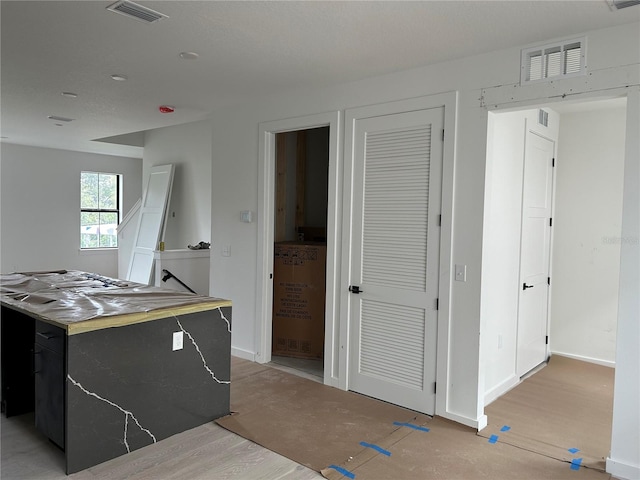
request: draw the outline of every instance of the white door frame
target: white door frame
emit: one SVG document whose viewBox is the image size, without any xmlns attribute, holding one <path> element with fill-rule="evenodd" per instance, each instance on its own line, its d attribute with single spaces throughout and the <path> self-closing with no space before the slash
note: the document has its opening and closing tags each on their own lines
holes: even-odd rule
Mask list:
<svg viewBox="0 0 640 480">
<path fill-rule="evenodd" d="M 258 196 L 259 206 L 257 224 L 258 229 L 256 327 L 255 337 L 257 341 L 255 359 L 259 364 L 271 361 L 272 337 L 273 281 L 273 256 L 275 211 L 275 196 L 276 134 L 287 132 L 329 126 L 329 176 L 328 181 L 326 283 L 324 363 L 324 384 L 337 386 L 339 372 L 337 358 L 339 323 L 338 282 L 340 251 L 341 202 L 342 192 L 341 188 L 340 148 L 340 111 L 331 112 L 260 123 L 259 128 L 259 162 Z"/>
<path fill-rule="evenodd" d="M 463 423 L 469 422 L 450 410 L 448 405 L 449 381 L 449 355 L 452 275 L 453 267 L 452 247 L 455 156 L 456 118 L 458 98 L 457 92 L 445 93 L 350 109 L 345 111 L 345 136 L 349 135 L 353 136 L 355 120 L 365 118 L 393 113 L 400 113 L 433 108 L 444 107 L 444 125 L 445 133 L 443 149 L 443 166 L 440 244 L 439 305 L 437 327 L 437 338 L 436 379 L 438 386 L 436 396 L 435 414 Z M 353 194 L 352 181 L 354 165 L 353 139 L 345 139 L 343 217 L 342 258 L 340 290 L 341 302 L 340 318 L 345 320 L 340 323 L 340 388 L 348 389 L 349 336 L 350 300 L 348 289 L 351 279 L 351 219 L 353 207 Z"/>
</svg>

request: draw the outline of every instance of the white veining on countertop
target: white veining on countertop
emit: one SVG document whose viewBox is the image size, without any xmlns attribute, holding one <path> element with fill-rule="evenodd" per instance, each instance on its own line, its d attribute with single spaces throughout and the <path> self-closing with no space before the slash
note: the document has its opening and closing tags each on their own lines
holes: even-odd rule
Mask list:
<svg viewBox="0 0 640 480">
<path fill-rule="evenodd" d="M 217 383 L 222 384 L 230 384 L 230 381 L 221 380 L 217 378 L 213 371 L 209 368 L 205 359 L 200 349 L 192 335 L 187 331 L 184 328 L 177 317 L 174 317 L 179 327 L 189 338 L 191 342 L 200 356 L 200 357 L 205 368 L 211 376 Z"/>
<path fill-rule="evenodd" d="M 128 422 L 130 417 L 134 420 L 137 426 L 151 437 L 154 443 L 157 441 L 155 436 L 147 429 L 142 427 L 132 412 L 124 409 L 115 403 L 96 394 L 85 389 L 80 383 L 75 380 L 69 375 L 67 375 L 68 380 L 74 385 L 81 389 L 86 395 L 92 396 L 116 408 L 125 414 L 124 431 L 124 437 L 123 435 L 124 444 L 128 452 L 130 452 L 130 448 L 127 440 L 128 430 Z"/>
<path fill-rule="evenodd" d="M 231 332 L 231 326 L 229 321 L 225 316 L 223 313 L 221 308 L 219 306 L 217 309 L 219 312 L 222 318 L 227 324 L 227 329 L 230 334 Z"/>
</svg>

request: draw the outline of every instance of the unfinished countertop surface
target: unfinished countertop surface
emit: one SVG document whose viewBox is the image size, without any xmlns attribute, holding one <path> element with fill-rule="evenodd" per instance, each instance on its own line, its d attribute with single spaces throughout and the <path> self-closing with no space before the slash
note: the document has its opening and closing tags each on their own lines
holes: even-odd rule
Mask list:
<svg viewBox="0 0 640 480">
<path fill-rule="evenodd" d="M 27 313 L 34 317 L 65 329 L 69 335 L 106 328 L 121 326 L 174 316 L 210 310 L 231 305 L 229 300 L 220 299 L 110 278 L 86 272 L 69 270 L 63 270 L 52 272 L 35 272 L 4 274 L 0 275 L 0 302 L 3 306 Z"/>
</svg>

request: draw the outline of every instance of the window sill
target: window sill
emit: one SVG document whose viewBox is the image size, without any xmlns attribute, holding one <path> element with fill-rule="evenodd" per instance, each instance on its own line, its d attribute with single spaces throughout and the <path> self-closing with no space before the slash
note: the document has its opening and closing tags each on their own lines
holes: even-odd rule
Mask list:
<svg viewBox="0 0 640 480">
<path fill-rule="evenodd" d="M 111 247 L 109 248 L 99 248 L 83 249 L 79 249 L 79 254 L 82 255 L 105 255 L 113 253 L 117 254 L 119 248 L 115 247 Z"/>
</svg>

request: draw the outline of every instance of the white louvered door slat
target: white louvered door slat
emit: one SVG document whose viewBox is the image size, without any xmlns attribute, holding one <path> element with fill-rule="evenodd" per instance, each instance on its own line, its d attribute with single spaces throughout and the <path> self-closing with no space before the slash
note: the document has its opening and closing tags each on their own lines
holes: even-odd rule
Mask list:
<svg viewBox="0 0 640 480">
<path fill-rule="evenodd" d="M 438 288 L 439 230 L 437 222 L 441 201 L 443 108 L 431 109 L 356 120 L 353 132 L 354 158 L 354 190 L 351 282 L 361 288 L 362 294 L 351 294 L 351 335 L 350 389 L 429 414 L 434 414 L 435 351 L 437 314 L 435 304 Z"/>
</svg>

